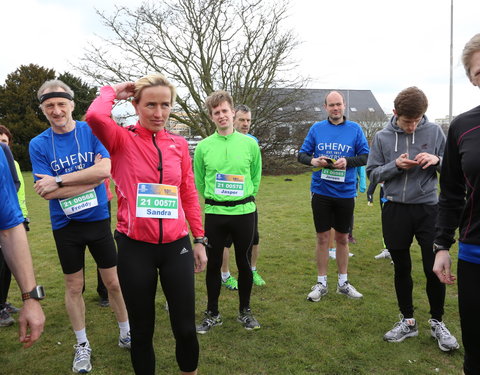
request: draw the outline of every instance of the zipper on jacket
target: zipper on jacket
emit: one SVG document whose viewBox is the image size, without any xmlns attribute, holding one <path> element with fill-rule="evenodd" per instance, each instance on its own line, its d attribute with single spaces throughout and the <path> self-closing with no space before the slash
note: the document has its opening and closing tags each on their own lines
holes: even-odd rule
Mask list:
<svg viewBox="0 0 480 375">
<path fill-rule="evenodd" d="M 162 155 L 161 151 L 156 143 L 156 133 L 152 133 L 152 141 L 154 146 L 157 150 L 159 158 L 159 162 L 157 168 L 159 172 L 159 183 L 161 184 L 163 180 L 163 162 Z M 163 229 L 162 220 L 163 219 L 159 218 L 159 243 L 162 243 L 163 237 Z"/>
<path fill-rule="evenodd" d="M 408 173 L 409 169 L 405 170 L 405 177 L 403 190 L 402 195 L 402 201 L 404 204 L 406 197 L 406 192 L 408 180 Z M 406 152 L 409 156 L 410 157 L 409 153 L 408 136 L 407 134 L 405 138 L 406 144 Z"/>
</svg>

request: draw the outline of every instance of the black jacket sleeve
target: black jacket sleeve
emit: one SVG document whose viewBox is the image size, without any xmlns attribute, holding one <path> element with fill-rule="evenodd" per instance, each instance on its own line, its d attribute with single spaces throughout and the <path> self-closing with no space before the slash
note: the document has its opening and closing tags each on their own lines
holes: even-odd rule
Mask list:
<svg viewBox="0 0 480 375">
<path fill-rule="evenodd" d="M 367 164 L 368 154 L 362 154 L 352 157 L 347 157 L 345 158 L 347 162 L 347 167 L 358 167 L 363 166 Z"/>
<path fill-rule="evenodd" d="M 300 163 L 311 166 L 311 161 L 313 157 L 313 156 L 306 154 L 308 153 L 303 152 L 299 152 L 298 155 L 297 159 Z"/>
</svg>

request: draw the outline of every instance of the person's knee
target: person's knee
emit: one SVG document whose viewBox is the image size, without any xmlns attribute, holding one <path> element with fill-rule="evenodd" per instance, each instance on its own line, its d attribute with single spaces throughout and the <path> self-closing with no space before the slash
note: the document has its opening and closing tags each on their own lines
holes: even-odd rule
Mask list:
<svg viewBox="0 0 480 375">
<path fill-rule="evenodd" d="M 181 325 L 180 327 L 176 327 L 174 330 L 174 335 L 178 343 L 183 344 L 193 344 L 197 338 L 195 329 L 196 328 L 185 325 Z"/>
<path fill-rule="evenodd" d="M 318 245 L 322 246 L 323 245 L 328 245 L 328 244 L 330 237 L 330 231 L 325 231 L 327 232 L 320 232 L 319 234 L 318 232 L 316 237 Z"/>
<path fill-rule="evenodd" d="M 342 233 L 336 232 L 335 236 L 335 240 L 337 244 L 337 246 L 347 246 L 349 242 L 348 239 L 348 233 Z"/>
<path fill-rule="evenodd" d="M 118 279 L 114 280 L 110 280 L 110 282 L 104 283 L 109 293 L 119 293 L 121 290 L 120 285 Z"/>
<path fill-rule="evenodd" d="M 101 271 L 101 274 L 102 280 L 105 286 L 109 292 L 119 292 L 120 290 L 120 286 L 117 273 L 116 268 L 114 269 L 105 269 Z"/>
<path fill-rule="evenodd" d="M 72 297 L 77 297 L 82 295 L 83 291 L 83 281 L 77 281 L 73 280 L 71 281 L 67 281 L 65 290 L 66 294 L 67 294 Z"/>
<path fill-rule="evenodd" d="M 73 296 L 77 295 L 81 295 L 83 293 L 84 283 L 83 269 L 81 269 L 81 270 L 74 273 L 68 274 L 64 274 L 65 286 L 65 290 L 67 294 Z"/>
</svg>

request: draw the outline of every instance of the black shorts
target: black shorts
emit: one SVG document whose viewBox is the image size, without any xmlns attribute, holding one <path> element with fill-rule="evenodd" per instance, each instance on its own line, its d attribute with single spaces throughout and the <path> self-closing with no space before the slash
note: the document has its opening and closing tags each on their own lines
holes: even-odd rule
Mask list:
<svg viewBox="0 0 480 375">
<path fill-rule="evenodd" d="M 72 274 L 77 272 L 84 268 L 85 260 L 85 250 L 87 245 L 95 261 L 98 268 L 107 269 L 117 265 L 117 254 L 115 245 L 111 231 L 109 218 L 101 221 L 89 222 L 84 222 L 72 221 L 64 227 L 53 231 L 54 238 L 56 243 L 57 251 L 62 268 L 64 274 Z"/>
<path fill-rule="evenodd" d="M 255 225 L 253 241 L 253 245 L 257 245 L 259 244 L 259 240 L 258 221 L 258 213 L 257 209 L 254 213 Z M 233 240 L 231 236 L 232 235 L 228 235 L 225 245 L 226 248 L 231 248 L 232 244 L 233 244 Z"/>
<path fill-rule="evenodd" d="M 315 228 L 317 233 L 320 233 L 328 231 L 333 228 L 340 233 L 349 233 L 351 228 L 352 220 L 352 216 L 354 212 L 355 198 L 335 198 L 312 193 L 311 204 Z"/>
</svg>

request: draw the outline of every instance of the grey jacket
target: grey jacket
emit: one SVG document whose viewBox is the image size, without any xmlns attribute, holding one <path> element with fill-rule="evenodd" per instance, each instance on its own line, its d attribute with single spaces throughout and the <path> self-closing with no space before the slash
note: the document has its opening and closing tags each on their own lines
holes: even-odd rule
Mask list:
<svg viewBox="0 0 480 375">
<path fill-rule="evenodd" d="M 413 134 L 406 133 L 396 125 L 396 116 L 393 116 L 388 125 L 376 134 L 373 141 L 367 163 L 367 175 L 371 182 L 376 184 L 384 181 L 384 198 L 393 202 L 409 204 L 423 204 L 432 205 L 438 203 L 437 184 L 437 174 L 440 170 L 445 144 L 445 136 L 441 128 L 436 124 L 429 122 L 425 115 Z M 420 165 L 407 170 L 397 168 L 395 161 L 401 154 L 408 153 L 410 159 L 414 159 L 416 155 L 423 152 L 439 156 L 440 164 L 423 169 Z"/>
</svg>

